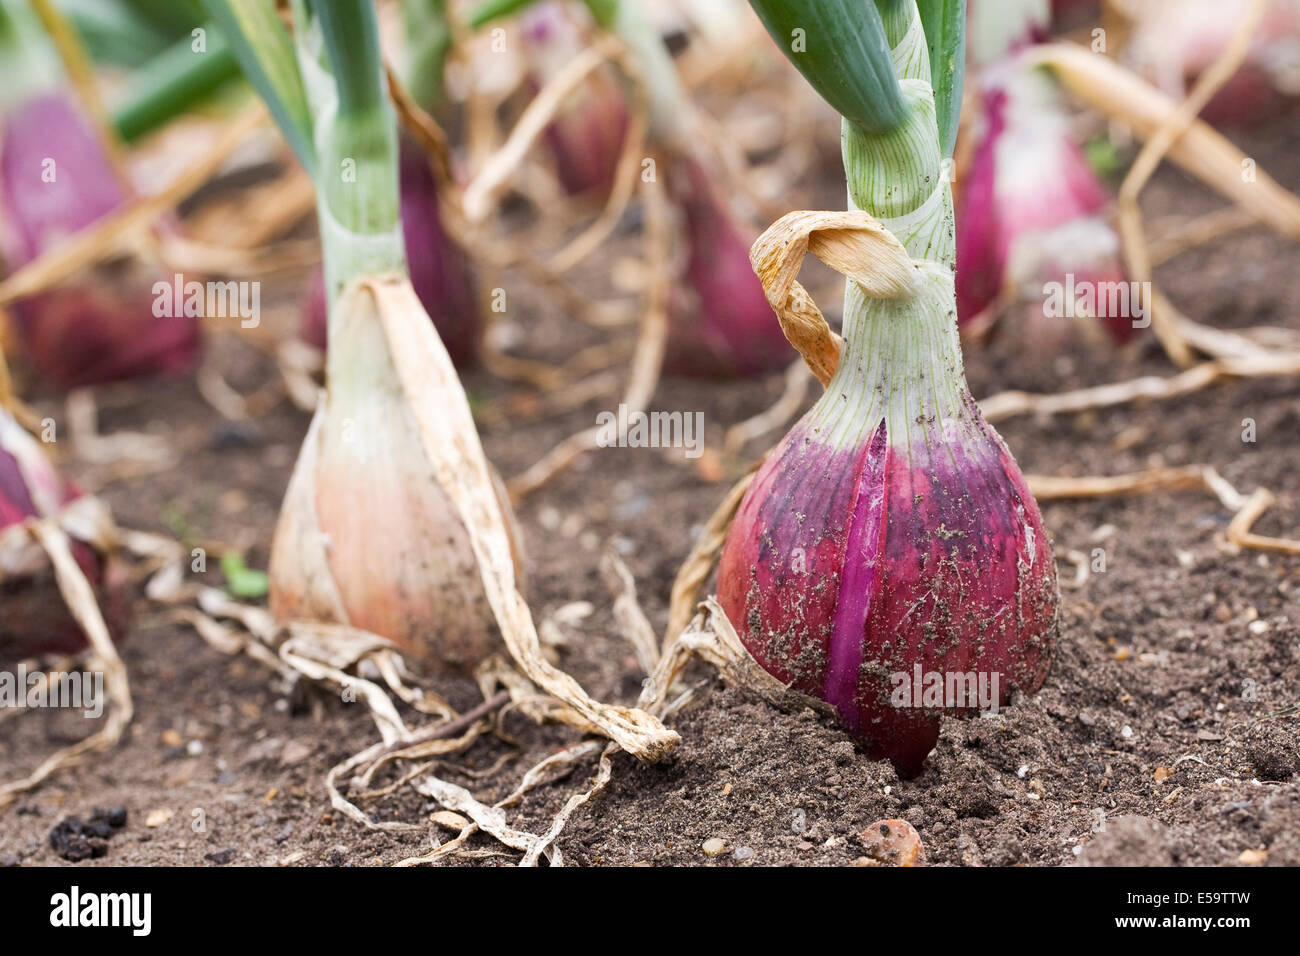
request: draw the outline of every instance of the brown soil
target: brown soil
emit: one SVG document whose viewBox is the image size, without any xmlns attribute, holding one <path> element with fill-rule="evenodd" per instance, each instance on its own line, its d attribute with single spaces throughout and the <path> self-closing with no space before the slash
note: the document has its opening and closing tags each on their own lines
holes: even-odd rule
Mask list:
<svg viewBox="0 0 1300 956">
<path fill-rule="evenodd" d="M 890 766 L 863 758 L 843 732 L 812 712 L 782 713 L 696 670 L 696 700 L 673 721 L 683 744 L 665 764 L 645 767 L 619 755 L 609 789 L 575 814 L 559 842 L 569 860 L 581 864 L 847 864 L 863 854 L 857 835 L 872 821 L 899 816 L 918 828 L 931 863 L 977 865 L 1100 863 L 1232 865 L 1245 849 L 1268 849 L 1267 863 L 1300 865 L 1300 745 L 1296 713 L 1268 718 L 1300 702 L 1300 560 L 1256 552 L 1227 554 L 1216 545 L 1229 517 L 1214 497 L 1187 492 L 1043 505 L 1057 551 L 1105 549 L 1106 571 L 1063 593 L 1063 634 L 1045 687 L 993 718 L 948 721 L 921 777 L 901 782 Z M 376 739 L 368 714 L 316 689 L 286 687 L 250 660 L 224 657 L 142 600 L 125 652 L 138 712 L 124 742 L 110 754 L 57 777 L 6 813 L 0 826 L 0 862 L 59 863 L 48 834 L 62 819 L 120 805 L 129 812 L 125 827 L 108 835 L 100 864 L 385 864 L 427 850 L 430 838 L 369 832 L 331 811 L 322 781 L 328 768 Z M 657 627 L 663 625 L 670 583 L 693 538 L 728 486 L 707 480 L 677 453 L 606 449 L 544 489 L 521 509 L 536 614 L 582 599 L 597 606 L 561 653 L 561 663 L 597 697 L 631 702 L 642 680 L 628 646 L 617 637 L 596 562 L 611 542 L 636 574 L 644 607 Z M 1279 496 L 1256 530 L 1268 534 L 1300 534 L 1300 382 L 1260 380 L 1223 385 L 1182 400 L 1042 421 L 1024 417 L 998 425 L 1025 471 L 1065 475 L 1121 473 L 1158 464 L 1211 463 L 1243 493 L 1264 484 Z M 250 566 L 264 567 L 273 521 L 307 418 L 284 405 L 251 426 L 220 425 L 187 381 L 105 396 L 105 429 L 137 428 L 168 436 L 185 455 L 177 471 L 110 483 L 102 491 L 125 526 L 176 531 L 246 549 Z M 1264 323 L 1300 328 L 1300 277 L 1293 244 L 1254 229 L 1178 258 L 1158 274 L 1163 288 L 1196 318 L 1224 327 Z M 968 376 L 977 397 L 1011 386 L 1056 390 L 1171 370 L 1149 343 L 1140 356 L 1067 354 L 1039 363 L 1004 340 L 967 353 Z M 488 800 L 510 791 L 522 770 L 575 737 L 512 715 L 506 725 L 519 747 L 488 737 L 438 770 Z M 659 388 L 659 407 L 705 411 L 709 446 L 720 449 L 724 427 L 767 406 L 781 390 L 778 377 L 728 386 L 674 381 Z M 0 722 L 0 774 L 10 779 L 86 731 L 84 719 L 42 711 Z M 561 437 L 590 423 L 608 400 L 567 416 L 486 434 L 487 452 L 507 476 L 523 469 Z M 1290 125 L 1234 136 L 1286 186 L 1300 188 L 1300 128 Z M 520 283 L 511 300 L 534 353 L 565 354 L 561 336 L 573 326 L 553 306 Z M 1215 209 L 1219 200 L 1167 169 L 1146 196 L 1148 219 Z M 586 766 L 529 796 L 511 818 L 523 829 L 539 829 L 595 768 Z M 372 807 L 377 818 L 420 822 L 434 808 L 408 788 Z M 269 371 L 250 348 L 226 356 L 239 384 L 250 387 Z M 505 385 L 478 373 L 468 380 L 475 400 L 503 394 Z M 476 702 L 473 686 L 451 682 L 441 687 L 460 707 Z M 709 858 L 700 845 L 716 836 L 728 849 Z M 1257 422 L 1257 442 L 1241 440 L 1246 417 Z M 507 755 L 512 758 L 489 776 L 469 776 Z M 825 204 L 843 192 L 828 172 Z M 159 809 L 172 813 L 160 826 L 145 823 Z"/>
</svg>

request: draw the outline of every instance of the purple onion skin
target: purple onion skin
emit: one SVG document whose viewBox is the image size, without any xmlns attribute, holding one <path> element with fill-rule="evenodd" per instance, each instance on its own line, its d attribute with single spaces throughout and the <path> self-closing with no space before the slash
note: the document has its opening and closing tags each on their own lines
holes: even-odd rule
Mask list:
<svg viewBox="0 0 1300 956">
<path fill-rule="evenodd" d="M 43 574 L 14 576 L 0 584 L 0 664 L 46 654 L 75 654 L 85 649 L 88 643 L 84 633 L 68 611 L 55 581 L 52 569 L 47 569 Z M 128 577 L 125 566 L 115 559 L 98 554 L 87 542 L 71 539 L 72 554 L 94 589 L 105 621 L 115 642 L 120 642 L 125 635 L 130 609 Z M 0 446 L 0 531 L 39 515 L 17 459 L 7 450 Z M 58 478 L 61 503 L 66 504 L 80 497 L 80 491 L 69 482 Z"/>
<path fill-rule="evenodd" d="M 997 204 L 996 149 L 1005 128 L 1005 95 L 995 95 L 986 101 L 985 117 L 987 125 L 974 151 L 967 171 L 955 194 L 957 214 L 956 235 L 957 262 L 956 287 L 959 323 L 964 324 L 972 320 L 997 299 L 1002 286 L 1006 249 L 999 232 L 1001 221 Z"/>
<path fill-rule="evenodd" d="M 155 317 L 152 312 L 152 294 L 149 288 L 127 278 L 123 284 L 79 285 L 55 289 L 24 300 L 12 310 L 25 354 L 42 379 L 63 390 L 142 378 L 184 374 L 195 367 L 201 342 L 199 326 L 195 317 L 177 316 Z"/>
<path fill-rule="evenodd" d="M 1015 463 L 996 432 L 980 419 L 971 401 L 972 418 L 958 426 L 961 435 L 939 435 L 933 420 L 917 426 L 917 435 L 889 435 L 883 420 L 864 447 L 846 451 L 824 444 L 808 418 L 797 425 L 759 471 L 732 525 L 719 565 L 718 599 L 748 650 L 766 670 L 796 690 L 829 703 L 872 758 L 891 760 L 902 776 L 915 776 L 937 741 L 941 713 L 960 715 L 972 708 L 901 708 L 891 704 L 891 673 L 970 672 L 998 673 L 1001 706 L 1007 703 L 1013 686 L 1029 694 L 1043 684 L 1048 667 L 1058 599 L 1054 563 L 1039 511 Z"/>
<path fill-rule="evenodd" d="M 1215 127 L 1246 127 L 1259 125 L 1278 118 L 1294 106 L 1294 98 L 1280 91 L 1266 72 L 1252 64 L 1244 64 L 1219 90 L 1207 103 L 1198 116 Z M 1196 77 L 1188 77 L 1188 89 L 1195 83 Z"/>
<path fill-rule="evenodd" d="M 553 155 L 556 174 L 565 192 L 571 196 L 608 194 L 613 184 L 629 123 L 626 99 L 612 72 L 600 68 L 568 97 L 544 132 L 544 138 Z M 531 63 L 529 83 L 535 93 L 584 49 L 586 40 L 561 3 L 539 2 L 530 7 L 522 16 L 523 34 Z"/>
<path fill-rule="evenodd" d="M 328 347 L 328 307 L 323 268 L 318 266 L 313 272 L 308 282 L 304 296 L 299 333 L 299 337 L 305 342 L 323 351 Z"/>
<path fill-rule="evenodd" d="M 4 138 L 0 143 L 0 190 L 8 223 L 4 235 L 4 257 L 10 270 L 24 265 L 58 242 L 113 212 L 128 200 L 92 130 L 63 93 L 37 95 L 3 117 Z M 43 175 L 49 169 L 55 181 L 44 182 Z"/>
<path fill-rule="evenodd" d="M 688 248 L 685 289 L 674 296 L 670 304 L 670 329 L 664 364 L 666 373 L 687 377 L 720 379 L 754 377 L 785 368 L 797 357 L 775 317 L 749 261 L 749 250 L 752 240 L 746 237 L 717 193 L 704 166 L 690 157 L 682 157 L 669 172 L 672 196 L 682 211 Z"/>
<path fill-rule="evenodd" d="M 1100 14 L 1100 0 L 1051 0 L 1051 10 L 1053 22 L 1060 20 L 1080 20 L 1086 17 L 1093 17 L 1089 22 L 1096 22 Z"/>
<path fill-rule="evenodd" d="M 152 278 L 101 268 L 88 280 L 84 278 L 14 304 L 12 312 L 25 355 L 41 378 L 62 390 L 142 377 L 183 373 L 195 366 L 201 341 L 197 317 L 154 317 Z M 15 271 L 61 241 L 115 211 L 129 200 L 92 130 L 66 96 L 52 92 L 31 99 L 5 116 L 0 131 L 0 248 L 7 271 Z M 53 171 L 53 181 L 45 182 L 47 171 Z"/>
<path fill-rule="evenodd" d="M 611 78 L 599 71 L 583 90 L 580 99 L 560 112 L 545 130 L 545 139 L 553 155 L 556 173 L 565 192 L 571 196 L 608 194 L 612 188 L 627 131 L 629 119 L 623 96 Z"/>
<path fill-rule="evenodd" d="M 472 367 L 478 360 L 483 324 L 473 272 L 468 257 L 443 231 L 438 210 L 436 183 L 426 158 L 417 145 L 403 138 L 400 151 L 401 214 L 410 276 L 413 288 L 432 320 L 454 364 L 459 368 Z M 328 317 L 323 274 L 318 269 L 310 281 L 303 305 L 300 335 L 303 340 L 323 350 L 327 344 Z"/>
</svg>

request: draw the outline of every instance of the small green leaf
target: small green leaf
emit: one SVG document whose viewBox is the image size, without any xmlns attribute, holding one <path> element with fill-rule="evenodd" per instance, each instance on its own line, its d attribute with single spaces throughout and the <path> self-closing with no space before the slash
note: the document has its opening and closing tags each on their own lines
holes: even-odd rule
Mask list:
<svg viewBox="0 0 1300 956">
<path fill-rule="evenodd" d="M 1110 177 L 1120 168 L 1121 160 L 1118 148 L 1110 138 L 1103 134 L 1087 141 L 1084 146 L 1085 156 L 1096 173 L 1102 177 Z"/>
<path fill-rule="evenodd" d="M 906 117 L 906 109 L 880 14 L 875 5 L 867 0 L 753 0 L 749 2 L 783 53 L 825 100 L 843 116 L 870 133 L 883 133 L 898 126 Z"/>
<path fill-rule="evenodd" d="M 941 156 L 951 157 L 958 131 L 964 84 L 966 0 L 915 0 L 927 42 L 932 80 L 936 101 L 936 118 L 939 132 Z"/>
<path fill-rule="evenodd" d="M 254 599 L 264 597 L 269 591 L 269 578 L 265 572 L 246 567 L 242 553 L 234 552 L 227 552 L 221 556 L 221 570 L 226 579 L 226 589 L 234 597 L 246 599 Z"/>
</svg>

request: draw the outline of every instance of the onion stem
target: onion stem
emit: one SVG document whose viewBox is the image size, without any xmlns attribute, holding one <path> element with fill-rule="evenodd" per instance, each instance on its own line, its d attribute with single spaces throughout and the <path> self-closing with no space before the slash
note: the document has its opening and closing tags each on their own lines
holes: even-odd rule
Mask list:
<svg viewBox="0 0 1300 956">
<path fill-rule="evenodd" d="M 952 192 L 942 157 L 925 35 L 911 24 L 918 8 L 909 0 L 883 18 L 908 117 L 896 129 L 872 134 L 846 118 L 843 122 L 843 155 L 850 205 L 879 219 L 903 244 L 911 258 L 935 264 L 926 270 L 924 294 L 888 303 L 870 299 L 848 280 L 843 323 L 844 355 L 828 390 L 838 389 L 854 395 L 894 391 L 899 397 L 921 388 L 943 395 L 938 404 L 951 413 L 961 406 L 961 355 L 956 323 L 954 278 L 955 238 Z M 891 401 L 884 408 L 899 411 Z M 905 424 L 891 421 L 891 429 Z"/>
<path fill-rule="evenodd" d="M 311 7 L 320 30 L 333 80 L 333 97 L 325 103 L 315 103 L 315 138 L 319 164 L 317 179 L 318 205 L 328 298 L 332 307 L 346 283 L 361 276 L 406 270 L 406 258 L 401 228 L 396 117 L 387 94 L 374 8 L 368 0 L 312 0 Z M 330 308 L 330 334 L 335 332 L 335 309 Z M 307 23 L 298 23 L 300 50 Z"/>
<path fill-rule="evenodd" d="M 378 37 L 378 28 L 372 3 L 361 0 L 312 0 L 311 6 L 322 29 L 327 55 L 337 86 L 339 116 L 367 115 L 381 108 L 387 101 Z"/>
</svg>

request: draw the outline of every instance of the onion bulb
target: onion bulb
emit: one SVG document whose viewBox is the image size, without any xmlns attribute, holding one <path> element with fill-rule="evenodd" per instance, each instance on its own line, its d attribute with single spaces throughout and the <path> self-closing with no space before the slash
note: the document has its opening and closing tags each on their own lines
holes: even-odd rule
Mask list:
<svg viewBox="0 0 1300 956">
<path fill-rule="evenodd" d="M 1255 0 L 1150 0 L 1133 8 L 1138 16 L 1122 55 L 1127 63 L 1172 97 L 1182 100 L 1202 73 L 1223 55 Z M 1292 0 L 1269 0 L 1261 22 L 1255 31 L 1244 63 L 1222 86 L 1199 113 L 1203 119 L 1214 124 L 1259 122 L 1283 113 L 1291 99 L 1300 94 L 1300 4 Z"/>
<path fill-rule="evenodd" d="M 749 262 L 749 243 L 703 164 L 693 156 L 680 155 L 669 171 L 669 191 L 680 211 L 685 244 L 685 280 L 675 292 L 671 303 L 669 336 L 664 365 L 669 374 L 708 378 L 752 377 L 783 368 L 797 358 L 779 325 L 772 320 L 771 308 Z"/>
<path fill-rule="evenodd" d="M 871 757 L 890 759 L 903 775 L 915 775 L 937 740 L 940 717 L 1006 705 L 1014 688 L 1031 693 L 1043 684 L 1057 627 L 1058 586 L 1051 550 L 1038 508 L 1004 442 L 981 416 L 964 382 L 950 271 L 926 266 L 922 291 L 899 301 L 869 299 L 850 281 L 843 354 L 825 393 L 764 462 L 740 506 L 720 556 L 718 598 L 745 646 L 763 668 L 795 690 L 828 702 Z M 941 685 L 971 678 L 969 697 L 926 696 L 936 674 Z"/>
<path fill-rule="evenodd" d="M 200 345 L 199 318 L 185 315 L 157 316 L 154 309 L 153 276 L 142 264 L 111 263 L 59 287 L 25 298 L 10 307 L 22 352 L 38 376 L 63 389 L 187 371 L 195 365 Z M 129 199 L 104 150 L 82 114 L 63 92 L 48 92 L 31 97 L 7 113 L 0 125 L 0 256 L 8 273 L 26 265 L 70 236 L 118 210 Z"/>
<path fill-rule="evenodd" d="M 957 184 L 957 300 L 960 322 L 971 323 L 988 309 L 1014 301 L 1024 302 L 1024 339 L 1041 352 L 1056 351 L 1079 330 L 1083 337 L 1104 338 L 1097 330 L 1104 327 L 1113 343 L 1127 342 L 1144 323 L 1143 304 L 1126 295 L 1127 307 L 1073 310 L 1073 317 L 1050 314 L 1045 307 L 1051 282 L 1077 289 L 1110 289 L 1112 283 L 1126 283 L 1117 234 L 1108 216 L 1112 199 L 1071 134 L 1056 88 L 1049 77 L 1012 59 L 993 64 L 984 72 L 978 98 L 979 115 L 972 134 L 978 136 L 969 167 Z"/>
<path fill-rule="evenodd" d="M 96 500 L 86 497 L 54 468 L 37 440 L 27 433 L 7 411 L 0 407 L 0 608 L 0 662 L 19 660 L 42 654 L 73 654 L 87 648 L 87 638 L 65 605 L 45 551 L 35 542 L 23 524 L 30 520 L 52 519 L 69 533 L 72 555 L 93 588 L 110 635 L 117 641 L 123 637 L 130 607 L 126 568 L 105 543 L 109 536 L 101 533 L 108 516 Z"/>
<path fill-rule="evenodd" d="M 386 637 L 430 673 L 465 673 L 501 644 L 465 525 L 436 477 L 442 463 L 429 457 L 428 448 L 465 440 L 452 432 L 424 441 L 411 404 L 417 400 L 398 373 L 393 356 L 400 349 L 444 349 L 409 280 L 396 274 L 382 278 L 397 294 L 377 297 L 366 280 L 350 282 L 335 304 L 327 374 L 327 392 L 314 417 L 289 484 L 273 542 L 270 563 L 270 603 L 277 620 L 301 619 L 350 625 Z M 502 509 L 509 519 L 510 508 L 502 495 Z"/>
<path fill-rule="evenodd" d="M 594 72 L 560 107 L 544 132 L 545 140 L 553 156 L 556 174 L 568 195 L 607 194 L 613 183 L 629 122 L 625 96 L 613 74 L 605 67 Z M 538 88 L 563 70 L 584 49 L 583 37 L 560 4 L 545 1 L 529 9 L 524 18 L 524 33 L 533 86 Z"/>
</svg>

